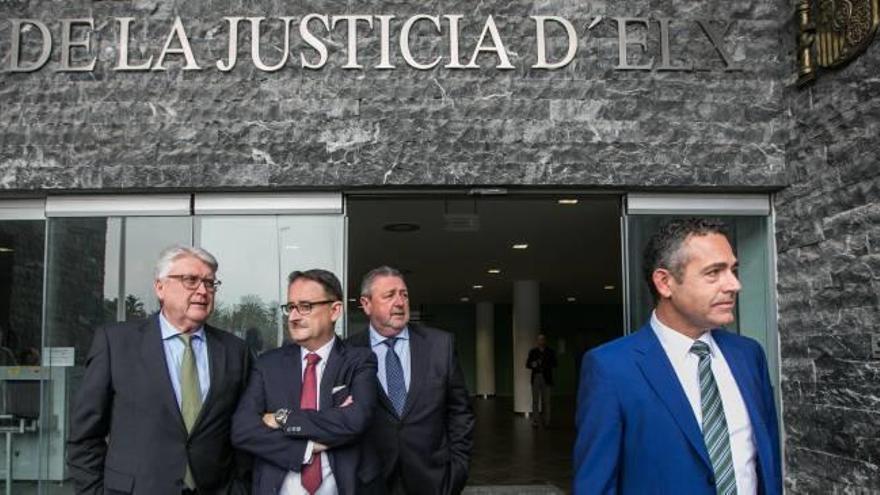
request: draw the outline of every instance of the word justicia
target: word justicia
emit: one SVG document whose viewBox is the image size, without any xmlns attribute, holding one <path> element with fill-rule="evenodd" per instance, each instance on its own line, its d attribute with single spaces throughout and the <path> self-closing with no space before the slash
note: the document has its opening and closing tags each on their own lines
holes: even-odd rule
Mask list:
<svg viewBox="0 0 880 495">
<path fill-rule="evenodd" d="M 169 61 L 174 59 L 186 71 L 213 69 L 227 73 L 242 63 L 250 63 L 259 71 L 273 72 L 288 68 L 321 70 L 338 55 L 341 68 L 351 70 L 392 70 L 402 66 L 418 70 L 477 70 L 487 67 L 503 70 L 517 69 L 515 62 L 532 69 L 555 70 L 568 66 L 577 56 L 580 40 L 598 25 L 610 22 L 617 29 L 618 59 L 614 69 L 622 70 L 690 71 L 710 68 L 705 63 L 700 68 L 692 61 L 673 61 L 673 43 L 670 39 L 670 23 L 688 22 L 701 31 L 703 42 L 714 48 L 714 68 L 726 71 L 742 70 L 742 60 L 734 60 L 732 47 L 724 45 L 724 37 L 734 21 L 685 21 L 669 18 L 629 17 L 595 17 L 579 30 L 571 21 L 561 16 L 535 15 L 521 21 L 528 24 L 522 34 L 506 39 L 492 15 L 473 20 L 462 15 L 434 15 L 420 14 L 402 18 L 391 15 L 331 15 L 312 13 L 303 16 L 233 16 L 223 17 L 218 26 L 197 39 L 213 45 L 221 43 L 220 57 L 214 49 L 205 54 L 194 52 L 191 31 L 179 16 L 168 20 L 161 48 L 145 49 L 143 39 L 136 39 L 135 33 L 146 32 L 145 21 L 130 17 L 112 17 L 100 26 L 110 26 L 111 34 L 101 31 L 102 46 L 109 41 L 115 46 L 115 56 L 109 57 L 114 71 L 165 71 Z M 5 72 L 23 73 L 41 70 L 51 60 L 58 62 L 50 65 L 58 72 L 86 72 L 94 70 L 97 63 L 95 17 L 60 18 L 56 23 L 44 20 L 17 18 L 10 19 L 10 51 Z M 659 31 L 658 41 L 649 43 L 646 33 L 651 29 Z M 517 31 L 516 26 L 501 26 Z M 150 20 L 153 29 L 157 21 Z"/>
</svg>

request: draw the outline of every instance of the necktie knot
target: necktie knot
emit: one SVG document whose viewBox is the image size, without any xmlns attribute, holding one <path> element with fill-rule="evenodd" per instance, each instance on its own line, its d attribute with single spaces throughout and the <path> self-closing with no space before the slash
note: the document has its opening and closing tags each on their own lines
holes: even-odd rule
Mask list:
<svg viewBox="0 0 880 495">
<path fill-rule="evenodd" d="M 321 359 L 321 356 L 316 353 L 311 352 L 313 353 L 308 353 L 306 356 L 307 365 L 312 366 L 316 365 Z"/>
<path fill-rule="evenodd" d="M 192 334 L 188 333 L 179 333 L 177 336 L 184 344 L 187 348 L 192 346 Z"/>
<path fill-rule="evenodd" d="M 382 342 L 391 349 L 393 350 L 396 343 L 399 338 L 397 337 L 391 337 Z"/>
<path fill-rule="evenodd" d="M 702 359 L 710 355 L 710 350 L 709 345 L 702 341 L 696 340 L 690 349 L 690 352 L 695 354 L 701 359 Z"/>
</svg>

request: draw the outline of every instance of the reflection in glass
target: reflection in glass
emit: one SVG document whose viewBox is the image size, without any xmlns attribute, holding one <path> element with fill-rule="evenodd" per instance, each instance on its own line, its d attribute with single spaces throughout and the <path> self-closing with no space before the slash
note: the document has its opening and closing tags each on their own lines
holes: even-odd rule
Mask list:
<svg viewBox="0 0 880 495">
<path fill-rule="evenodd" d="M 12 493 L 35 492 L 40 478 L 40 431 L 52 425 L 41 424 L 40 403 L 40 386 L 46 372 L 41 366 L 41 349 L 42 299 L 44 264 L 45 222 L 41 220 L 0 220 L 0 438 L 12 446 L 13 455 L 7 458 L 5 449 L 0 449 L 0 478 L 5 489 L 7 480 L 12 480 Z M 56 470 L 52 474 L 60 477 L 61 473 Z"/>
<path fill-rule="evenodd" d="M 42 455 L 42 471 L 41 480 L 64 481 L 67 477 L 64 459 L 70 401 L 77 395 L 94 329 L 103 324 L 144 317 L 158 310 L 158 303 L 153 292 L 153 269 L 160 251 L 171 244 L 190 244 L 192 237 L 191 219 L 187 217 L 147 217 L 103 218 L 52 218 L 48 223 L 47 262 L 45 292 L 46 335 L 45 347 L 53 352 L 43 360 L 49 365 L 44 381 L 43 406 L 46 427 L 42 433 Z M 56 485 L 43 483 L 43 487 L 59 493 L 73 493 L 72 484 Z"/>
</svg>

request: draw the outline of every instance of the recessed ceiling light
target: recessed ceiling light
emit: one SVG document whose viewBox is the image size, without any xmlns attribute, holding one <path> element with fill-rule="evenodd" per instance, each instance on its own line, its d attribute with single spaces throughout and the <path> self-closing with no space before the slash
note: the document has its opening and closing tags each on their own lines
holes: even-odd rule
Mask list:
<svg viewBox="0 0 880 495">
<path fill-rule="evenodd" d="M 483 289 L 484 286 L 482 285 L 476 284 L 478 285 L 473 285 L 472 288 L 477 290 L 482 289 Z"/>
<path fill-rule="evenodd" d="M 357 299 L 355 298 L 349 298 L 348 301 L 351 302 L 357 302 Z"/>
<path fill-rule="evenodd" d="M 468 302 L 471 300 L 467 297 L 461 297 L 460 300 L 462 302 Z"/>
<path fill-rule="evenodd" d="M 566 198 L 564 199 L 560 199 L 558 200 L 558 204 L 565 205 L 571 205 L 578 204 L 578 199 L 570 198 Z"/>
<path fill-rule="evenodd" d="M 487 270 L 487 273 L 492 274 L 500 274 L 501 272 L 501 270 L 496 268 L 492 268 Z"/>
<path fill-rule="evenodd" d="M 572 296 L 570 296 L 566 298 L 567 303 L 568 302 L 576 302 L 576 298 Z"/>
<path fill-rule="evenodd" d="M 607 285 L 603 287 L 605 288 L 603 289 L 608 290 L 614 290 L 615 288 L 615 286 L 613 285 Z"/>
<path fill-rule="evenodd" d="M 400 222 L 398 223 L 385 224 L 382 228 L 387 231 L 397 233 L 405 233 L 412 232 L 420 230 L 420 225 L 413 223 Z"/>
<path fill-rule="evenodd" d="M 512 247 L 514 249 L 523 250 L 527 249 L 529 245 L 526 243 L 520 243 L 516 244 L 513 244 Z"/>
<path fill-rule="evenodd" d="M 13 253 L 14 251 L 14 249 L 13 248 L 5 247 L 0 247 L 0 253 Z"/>
</svg>

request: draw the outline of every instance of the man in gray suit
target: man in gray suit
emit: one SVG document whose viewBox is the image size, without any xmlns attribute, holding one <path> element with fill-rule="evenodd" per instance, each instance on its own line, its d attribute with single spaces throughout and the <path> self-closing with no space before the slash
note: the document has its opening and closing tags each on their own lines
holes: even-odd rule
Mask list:
<svg viewBox="0 0 880 495">
<path fill-rule="evenodd" d="M 86 363 L 86 370 L 72 414 L 68 448 L 68 464 L 78 494 L 122 494 L 165 495 L 246 493 L 248 489 L 244 478 L 247 460 L 234 453 L 230 441 L 231 418 L 246 382 L 249 369 L 249 354 L 243 340 L 205 324 L 214 309 L 214 295 L 221 282 L 215 278 L 218 262 L 211 254 L 200 248 L 176 246 L 163 251 L 156 266 L 154 288 L 161 307 L 160 312 L 146 319 L 110 325 L 97 329 Z"/>
</svg>

